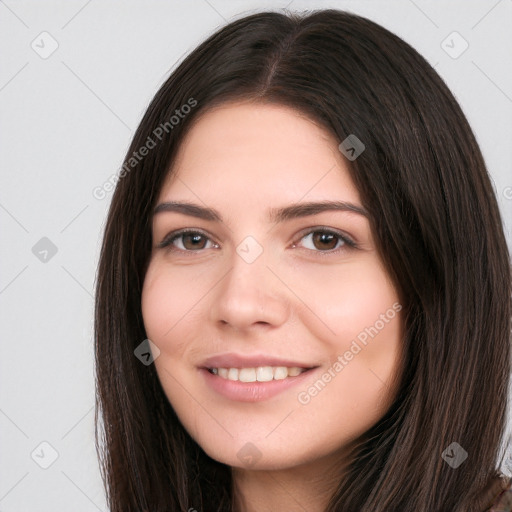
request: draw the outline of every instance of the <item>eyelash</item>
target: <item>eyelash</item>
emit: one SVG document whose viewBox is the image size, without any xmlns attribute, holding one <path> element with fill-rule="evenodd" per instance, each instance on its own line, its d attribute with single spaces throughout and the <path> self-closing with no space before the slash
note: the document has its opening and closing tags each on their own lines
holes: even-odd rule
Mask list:
<svg viewBox="0 0 512 512">
<path fill-rule="evenodd" d="M 315 227 L 301 233 L 296 242 L 292 242 L 294 248 L 298 242 L 307 236 L 316 233 L 334 235 L 340 239 L 343 243 L 340 247 L 324 251 L 311 249 L 305 249 L 308 251 L 316 252 L 324 256 L 335 254 L 351 249 L 357 249 L 358 247 L 354 241 L 346 235 L 339 231 L 323 227 Z M 199 253 L 207 249 L 190 250 L 177 248 L 172 246 L 173 242 L 183 236 L 189 234 L 196 235 L 200 235 L 211 241 L 209 235 L 201 230 L 196 229 L 194 230 L 186 228 L 184 229 L 172 232 L 161 242 L 156 246 L 160 249 L 167 248 L 168 251 L 177 251 L 187 253 Z"/>
</svg>

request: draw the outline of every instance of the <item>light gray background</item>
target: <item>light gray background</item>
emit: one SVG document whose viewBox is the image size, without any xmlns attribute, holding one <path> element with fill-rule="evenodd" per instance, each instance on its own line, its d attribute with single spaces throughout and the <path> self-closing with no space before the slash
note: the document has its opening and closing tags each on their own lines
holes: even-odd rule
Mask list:
<svg viewBox="0 0 512 512">
<path fill-rule="evenodd" d="M 118 171 L 133 134 L 150 99 L 183 56 L 222 25 L 243 15 L 263 10 L 300 10 L 333 7 L 350 10 L 376 21 L 406 40 L 432 63 L 457 97 L 475 132 L 496 187 L 510 245 L 512 220 L 512 58 L 512 0 L 468 1 L 397 0 L 393 1 L 232 1 L 216 0 L 123 2 L 88 0 L 57 2 L 0 0 L 0 32 L 2 55 L 0 71 L 1 143 L 0 223 L 2 231 L 0 294 L 3 356 L 0 363 L 0 429 L 1 435 L 0 512 L 73 510 L 77 512 L 107 510 L 93 441 L 94 397 L 92 327 L 94 282 L 101 238 L 111 194 L 101 201 L 94 198 L 91 191 Z M 57 247 L 56 255 L 35 255 L 32 248 L 45 236 Z M 470 46 L 455 59 L 465 43 L 452 32 L 457 31 Z M 52 462 L 52 449 L 59 455 L 46 470 L 40 466 Z M 55 40 L 59 46 L 53 54 L 46 56 Z"/>
</svg>

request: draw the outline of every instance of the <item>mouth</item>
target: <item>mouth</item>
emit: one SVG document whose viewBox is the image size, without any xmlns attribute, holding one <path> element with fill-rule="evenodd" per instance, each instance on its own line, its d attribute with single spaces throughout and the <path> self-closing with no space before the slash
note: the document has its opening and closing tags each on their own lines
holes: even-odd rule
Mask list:
<svg viewBox="0 0 512 512">
<path fill-rule="evenodd" d="M 304 362 L 261 353 L 257 354 L 245 354 L 229 352 L 212 356 L 203 361 L 198 370 L 207 387 L 216 394 L 233 401 L 242 402 L 255 402 L 269 399 L 301 383 L 306 384 L 314 370 L 320 367 L 308 364 Z"/>
<path fill-rule="evenodd" d="M 246 367 L 242 368 L 230 367 L 232 368 L 219 367 L 207 368 L 208 372 L 221 378 L 227 380 L 247 383 L 262 382 L 269 382 L 275 380 L 283 380 L 292 377 L 296 377 L 312 369 L 295 366 L 291 367 L 281 366 L 259 366 L 257 367 Z"/>
<path fill-rule="evenodd" d="M 216 396 L 220 396 L 232 402 L 261 402 L 267 400 L 299 386 L 307 386 L 311 376 L 319 366 L 311 367 L 281 367 L 261 366 L 259 367 L 245 367 L 241 368 L 233 367 L 206 367 L 199 368 L 199 372 L 205 384 Z"/>
</svg>

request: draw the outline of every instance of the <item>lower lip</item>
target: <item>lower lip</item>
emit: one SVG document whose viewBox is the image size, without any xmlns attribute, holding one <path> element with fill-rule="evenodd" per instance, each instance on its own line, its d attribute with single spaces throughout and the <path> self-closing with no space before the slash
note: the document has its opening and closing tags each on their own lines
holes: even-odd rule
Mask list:
<svg viewBox="0 0 512 512">
<path fill-rule="evenodd" d="M 199 371 L 203 375 L 206 382 L 216 392 L 231 400 L 243 402 L 256 402 L 268 399 L 294 386 L 305 382 L 311 375 L 315 368 L 306 371 L 297 376 L 289 377 L 283 379 L 264 382 L 248 382 L 234 381 L 220 377 L 211 373 L 206 368 L 200 368 Z"/>
</svg>

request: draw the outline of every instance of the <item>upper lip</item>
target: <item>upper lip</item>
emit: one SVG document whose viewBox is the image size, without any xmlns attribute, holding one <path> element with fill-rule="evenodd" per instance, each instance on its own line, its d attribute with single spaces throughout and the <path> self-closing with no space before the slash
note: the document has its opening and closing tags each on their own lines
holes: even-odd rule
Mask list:
<svg viewBox="0 0 512 512">
<path fill-rule="evenodd" d="M 216 368 L 253 368 L 265 366 L 298 367 L 308 369 L 315 367 L 314 365 L 271 356 L 263 355 L 244 355 L 232 353 L 223 354 L 214 356 L 208 358 L 202 363 L 202 367 L 207 369 Z"/>
</svg>

